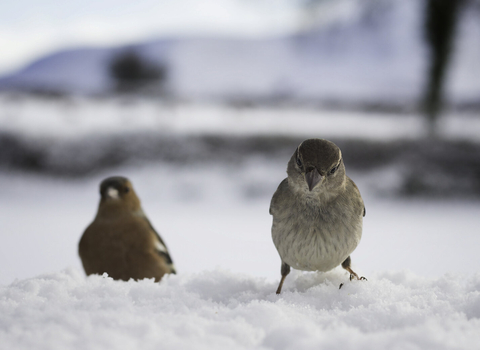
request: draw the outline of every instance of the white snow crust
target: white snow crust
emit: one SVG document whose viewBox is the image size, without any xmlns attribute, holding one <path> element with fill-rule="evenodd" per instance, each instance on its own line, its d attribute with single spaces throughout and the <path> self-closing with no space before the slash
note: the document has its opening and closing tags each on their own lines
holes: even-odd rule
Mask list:
<svg viewBox="0 0 480 350">
<path fill-rule="evenodd" d="M 480 273 L 465 276 L 447 275 L 433 280 L 404 272 L 378 273 L 367 282 L 362 281 L 348 282 L 339 291 L 338 286 L 346 277 L 336 272 L 324 274 L 293 274 L 284 293 L 278 297 L 274 292 L 276 285 L 263 279 L 219 269 L 167 277 L 158 285 L 151 280 L 122 282 L 101 275 L 85 278 L 76 268 L 15 282 L 7 287 L 0 287 L 0 339 L 1 349 L 263 349 L 478 349 L 480 340 Z"/>
</svg>

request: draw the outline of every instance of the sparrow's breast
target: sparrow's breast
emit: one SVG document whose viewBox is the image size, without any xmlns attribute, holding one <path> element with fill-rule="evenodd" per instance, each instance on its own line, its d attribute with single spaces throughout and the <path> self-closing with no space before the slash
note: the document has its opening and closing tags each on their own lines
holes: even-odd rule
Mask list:
<svg viewBox="0 0 480 350">
<path fill-rule="evenodd" d="M 308 271 L 328 271 L 339 265 L 354 251 L 360 240 L 362 232 L 362 217 L 350 215 L 344 212 L 320 211 L 314 208 L 298 208 L 301 210 L 295 210 L 290 207 L 279 212 L 273 217 L 272 236 L 275 245 L 283 261 L 296 269 Z"/>
</svg>

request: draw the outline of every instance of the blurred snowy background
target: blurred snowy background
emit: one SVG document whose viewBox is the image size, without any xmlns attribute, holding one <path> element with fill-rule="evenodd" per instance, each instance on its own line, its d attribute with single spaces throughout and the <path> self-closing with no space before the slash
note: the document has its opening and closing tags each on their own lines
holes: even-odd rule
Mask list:
<svg viewBox="0 0 480 350">
<path fill-rule="evenodd" d="M 67 309 L 82 320 L 84 309 L 71 302 L 87 291 L 96 297 L 134 295 L 122 301 L 133 308 L 114 317 L 132 316 L 122 332 L 127 342 L 90 338 L 90 346 L 101 344 L 120 349 L 127 345 L 158 348 L 158 334 L 140 343 L 132 328 L 141 317 L 143 300 L 174 300 L 174 294 L 188 296 L 190 311 L 198 314 L 204 339 L 194 331 L 173 333 L 169 345 L 203 348 L 288 348 L 298 325 L 274 321 L 279 311 L 306 322 L 304 349 L 327 343 L 329 348 L 355 348 L 355 342 L 333 344 L 313 332 L 326 327 L 315 312 L 328 308 L 324 320 L 344 319 L 334 327 L 336 339 L 351 338 L 353 331 L 368 349 L 384 348 L 394 343 L 418 346 L 420 334 L 427 337 L 422 348 L 475 348 L 479 336 L 474 335 L 480 316 L 479 262 L 480 156 L 480 2 L 476 0 L 451 1 L 437 0 L 212 0 L 67 2 L 21 0 L 0 5 L 0 274 L 1 340 L 10 345 L 32 345 L 6 325 L 28 329 L 37 317 L 16 317 L 38 306 L 36 298 L 54 303 L 61 294 L 59 310 Z M 285 302 L 271 297 L 280 274 L 280 261 L 270 237 L 271 218 L 268 212 L 270 198 L 285 174 L 286 164 L 297 145 L 306 137 L 330 138 L 343 150 L 348 175 L 358 184 L 367 207 L 362 242 L 352 256 L 354 268 L 374 282 L 352 286 L 347 297 L 333 295 L 336 285 L 348 278 L 341 269 L 327 274 L 295 273 L 287 278 Z M 140 287 L 93 278 L 85 280 L 76 249 L 79 238 L 97 210 L 99 181 L 114 174 L 130 177 L 150 219 L 167 243 L 179 272 L 154 292 L 146 281 Z M 202 311 L 212 303 L 231 316 L 233 332 L 225 330 Z M 48 347 L 73 348 L 66 330 L 64 339 L 54 341 L 39 333 L 32 339 Z M 252 310 L 264 316 L 264 323 L 246 316 L 257 298 L 279 309 Z M 118 337 L 120 333 L 90 318 L 93 329 L 102 328 Z M 262 336 L 243 328 L 245 323 L 262 327 Z M 384 308 L 376 307 L 377 289 L 383 291 Z M 41 317 L 56 320 L 58 311 L 47 310 Z M 70 318 L 52 323 L 52 333 L 59 324 L 70 324 Z M 187 307 L 177 300 L 169 313 Z M 160 321 L 149 313 L 141 322 Z M 443 320 L 461 318 L 454 327 Z M 173 324 L 184 324 L 181 311 Z M 380 326 L 373 320 L 393 317 Z M 370 316 L 357 316 L 372 306 Z M 91 336 L 89 329 L 83 329 L 81 338 Z M 381 331 L 394 328 L 394 335 Z M 353 296 L 362 300 L 351 305 Z M 213 333 L 226 338 L 210 338 Z M 285 342 L 277 340 L 285 332 Z"/>
</svg>

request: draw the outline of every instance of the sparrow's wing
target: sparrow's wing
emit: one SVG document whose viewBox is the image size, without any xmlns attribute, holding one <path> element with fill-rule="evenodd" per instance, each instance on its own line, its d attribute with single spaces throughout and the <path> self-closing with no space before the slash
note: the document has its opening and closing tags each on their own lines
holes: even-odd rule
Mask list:
<svg viewBox="0 0 480 350">
<path fill-rule="evenodd" d="M 354 181 L 352 180 L 347 176 L 347 184 L 353 186 L 351 187 L 354 192 L 356 192 L 356 196 L 353 197 L 357 198 L 357 200 L 358 206 L 355 205 L 358 209 L 355 210 L 361 210 L 362 206 L 363 208 L 362 214 L 364 218 L 366 214 L 366 208 L 362 198 L 360 194 L 360 192 Z"/>
<path fill-rule="evenodd" d="M 157 239 L 157 241 L 155 245 L 156 251 L 159 255 L 163 257 L 168 265 L 170 265 L 172 269 L 172 273 L 176 273 L 173 265 L 173 261 L 168 251 L 168 249 L 166 245 L 163 241 L 158 233 L 154 228 L 148 219 L 148 218 L 144 217 L 143 219 L 147 222 L 150 228 L 155 235 Z"/>
<path fill-rule="evenodd" d="M 288 190 L 288 178 L 285 178 L 280 184 L 278 187 L 271 200 L 269 211 L 270 215 L 273 215 L 273 212 L 275 209 L 279 204 L 279 203 L 283 202 L 283 198 L 287 192 Z"/>
</svg>

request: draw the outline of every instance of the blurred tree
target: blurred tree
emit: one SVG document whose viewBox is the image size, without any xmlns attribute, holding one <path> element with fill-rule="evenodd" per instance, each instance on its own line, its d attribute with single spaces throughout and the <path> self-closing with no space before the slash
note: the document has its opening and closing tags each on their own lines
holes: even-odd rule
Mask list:
<svg viewBox="0 0 480 350">
<path fill-rule="evenodd" d="M 425 18 L 424 27 L 426 37 L 430 52 L 430 59 L 424 101 L 424 111 L 428 119 L 430 128 L 430 137 L 436 137 L 436 122 L 443 106 L 443 91 L 445 78 L 452 48 L 459 11 L 464 0 L 426 0 Z"/>
<path fill-rule="evenodd" d="M 120 53 L 111 60 L 109 67 L 110 76 L 115 80 L 115 88 L 117 92 L 128 93 L 144 93 L 154 91 L 161 92 L 167 76 L 167 70 L 165 66 L 151 63 L 144 59 L 132 49 Z"/>
</svg>

